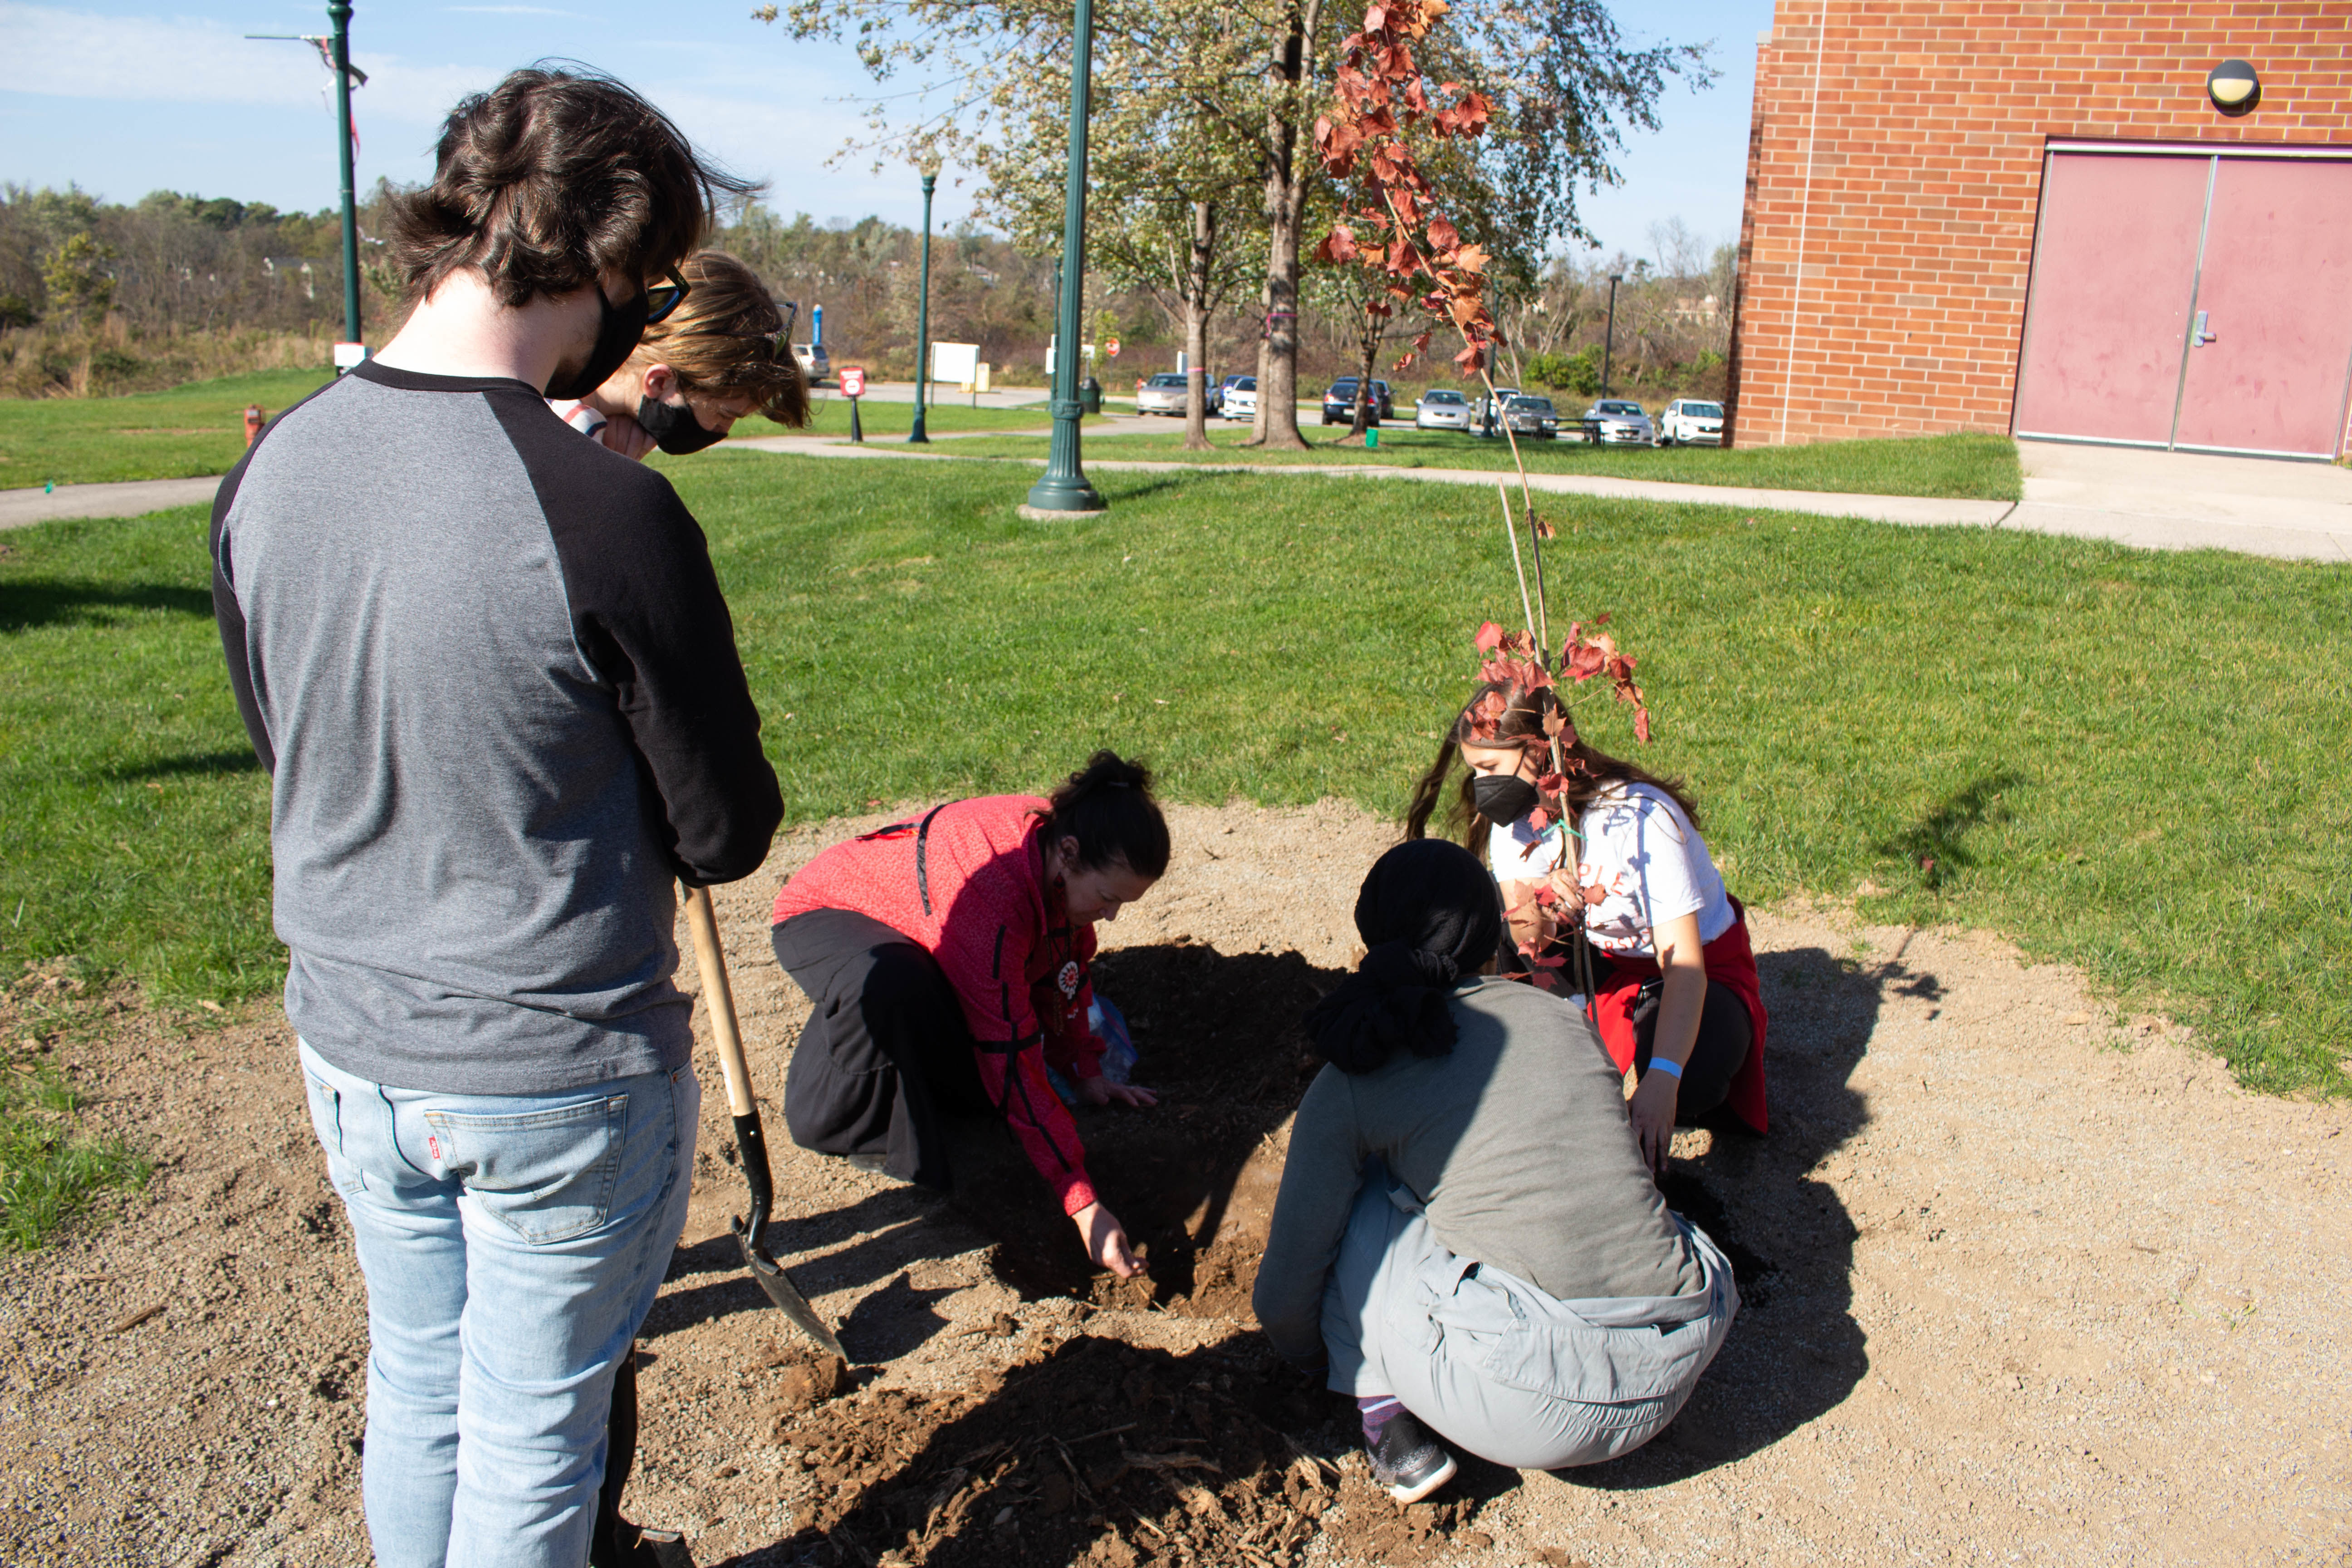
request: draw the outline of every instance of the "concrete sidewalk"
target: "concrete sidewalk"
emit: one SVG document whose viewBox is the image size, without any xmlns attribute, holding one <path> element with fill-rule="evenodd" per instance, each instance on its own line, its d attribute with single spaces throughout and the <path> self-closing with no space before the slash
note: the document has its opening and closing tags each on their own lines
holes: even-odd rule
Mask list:
<svg viewBox="0 0 2352 1568">
<path fill-rule="evenodd" d="M 1565 474 L 1530 475 L 1529 485 L 1548 493 L 1847 517 L 1911 526 L 1988 526 L 2108 540 L 2146 549 L 2217 548 L 2280 558 L 2352 562 L 2352 472 L 2334 465 L 2024 441 L 2025 498 L 2019 503 L 1709 486 Z M 211 500 L 218 478 L 196 478 L 0 491 L 0 530 L 57 518 L 128 516 Z M 1270 465 L 1100 460 L 1087 465 L 1099 471 L 1246 473 L 1309 479 L 1384 479 L 1490 489 L 1507 471 L 1354 465 Z M 1007 432 L 939 433 L 929 451 L 887 437 L 856 446 L 832 437 L 767 437 L 729 441 L 730 448 L 847 460 L 972 461 L 936 448 L 961 438 Z M 1107 419 L 1090 435 L 1160 427 L 1151 421 L 1127 415 Z"/>
<path fill-rule="evenodd" d="M 210 503 L 222 483 L 221 476 L 153 480 L 59 486 L 51 493 L 37 488 L 0 490 L 0 531 L 55 519 L 130 517 L 181 506 Z"/>
<path fill-rule="evenodd" d="M 2023 440 L 2018 444 L 2025 473 L 2024 500 L 2003 525 L 2051 533 L 2102 538 L 2147 548 L 2218 547 L 2275 557 L 2352 561 L 2352 471 L 2333 464 Z"/>
</svg>

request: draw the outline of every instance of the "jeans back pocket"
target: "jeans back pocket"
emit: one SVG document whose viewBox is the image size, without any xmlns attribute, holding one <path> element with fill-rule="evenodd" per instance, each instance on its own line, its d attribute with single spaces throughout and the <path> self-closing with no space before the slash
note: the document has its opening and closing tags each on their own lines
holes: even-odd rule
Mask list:
<svg viewBox="0 0 2352 1568">
<path fill-rule="evenodd" d="M 438 1146 L 433 1151 L 443 1173 L 457 1179 L 483 1210 L 531 1246 L 573 1239 L 602 1226 L 609 1214 L 625 1139 L 628 1096 L 604 1096 L 536 1111 L 512 1114 L 473 1114 L 440 1109 L 424 1114 Z"/>
</svg>

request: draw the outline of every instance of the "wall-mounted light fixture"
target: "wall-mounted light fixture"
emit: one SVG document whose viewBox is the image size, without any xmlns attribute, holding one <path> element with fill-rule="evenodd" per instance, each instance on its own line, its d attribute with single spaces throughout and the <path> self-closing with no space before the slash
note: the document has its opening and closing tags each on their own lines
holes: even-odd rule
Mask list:
<svg viewBox="0 0 2352 1568">
<path fill-rule="evenodd" d="M 2261 96 L 2260 80 L 2252 65 L 2244 59 L 2230 58 L 2222 61 L 2213 68 L 2207 79 L 2206 90 L 2211 103 L 2223 116 L 2237 117 L 2249 112 L 2258 105 Z"/>
</svg>

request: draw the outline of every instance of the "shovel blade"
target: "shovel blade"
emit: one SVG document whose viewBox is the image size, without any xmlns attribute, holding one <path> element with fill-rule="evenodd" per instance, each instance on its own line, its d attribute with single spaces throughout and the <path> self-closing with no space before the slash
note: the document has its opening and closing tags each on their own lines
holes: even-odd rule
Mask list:
<svg viewBox="0 0 2352 1568">
<path fill-rule="evenodd" d="M 851 1361 L 840 1341 L 774 1259 L 746 1243 L 743 1247 L 745 1259 L 754 1278 L 782 1313 L 816 1345 L 848 1364 Z"/>
</svg>

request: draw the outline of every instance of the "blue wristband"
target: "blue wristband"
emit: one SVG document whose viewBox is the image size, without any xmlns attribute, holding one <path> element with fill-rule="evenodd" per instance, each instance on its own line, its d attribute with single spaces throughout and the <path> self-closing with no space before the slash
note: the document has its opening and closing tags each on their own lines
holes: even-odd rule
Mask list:
<svg viewBox="0 0 2352 1568">
<path fill-rule="evenodd" d="M 1653 1057 L 1649 1064 L 1649 1070 L 1664 1072 L 1670 1077 L 1677 1080 L 1682 1079 L 1684 1072 L 1683 1065 L 1660 1058 Z"/>
</svg>

